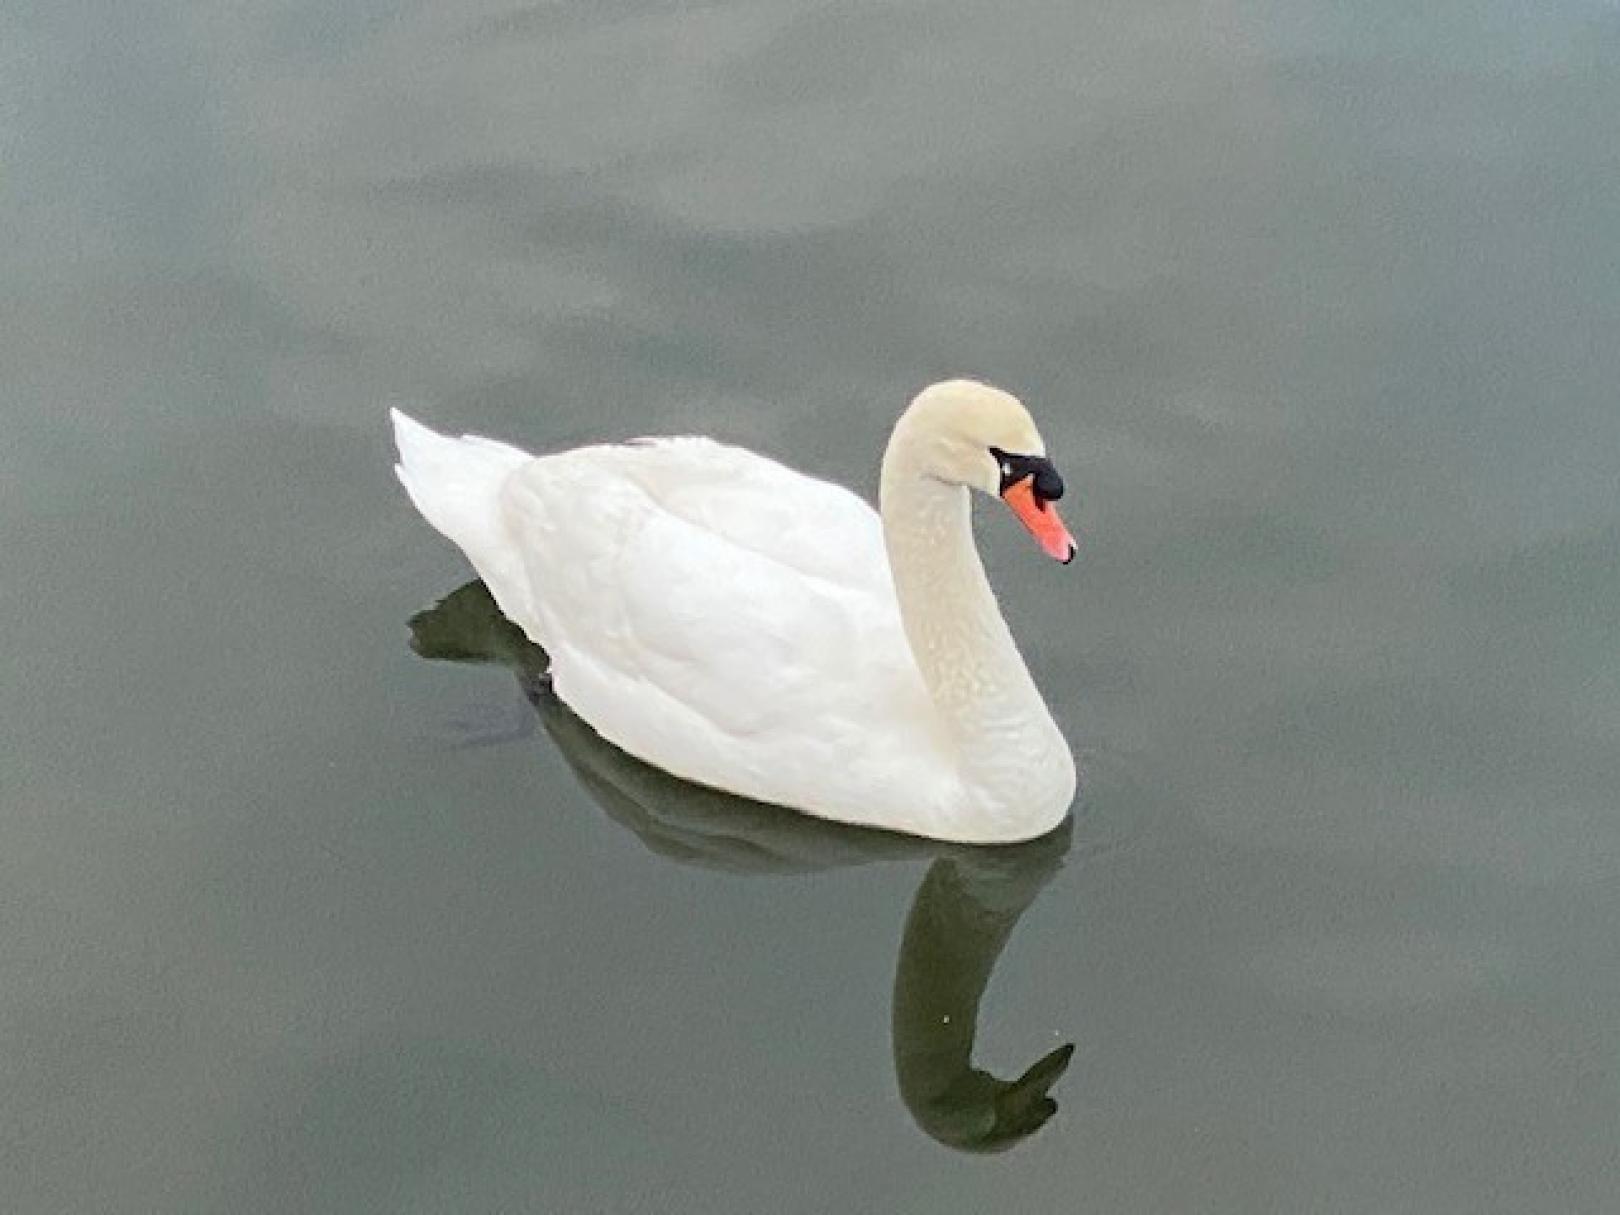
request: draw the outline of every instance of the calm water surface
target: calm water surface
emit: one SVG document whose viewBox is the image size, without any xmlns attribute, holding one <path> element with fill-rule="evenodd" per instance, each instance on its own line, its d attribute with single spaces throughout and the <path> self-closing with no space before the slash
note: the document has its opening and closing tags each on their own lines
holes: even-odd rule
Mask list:
<svg viewBox="0 0 1620 1215">
<path fill-rule="evenodd" d="M 1620 9 L 1607 0 L 1134 4 L 155 1 L 0 5 L 0 1203 L 8 1212 L 1611 1212 L 1620 1189 Z M 388 472 L 388 405 L 540 447 L 696 429 L 785 458 L 870 493 L 886 428 L 922 382 L 971 372 L 1025 397 L 1075 491 L 1081 560 L 1065 571 L 1041 559 L 1008 518 L 981 527 L 987 561 L 1033 666 L 1091 775 L 1072 834 L 1033 854 L 994 859 L 783 828 L 780 818 L 660 793 L 655 776 L 569 743 L 571 719 L 499 666 L 424 661 L 407 622 L 470 576 Z M 487 657 L 492 625 L 456 619 L 438 657 Z"/>
</svg>

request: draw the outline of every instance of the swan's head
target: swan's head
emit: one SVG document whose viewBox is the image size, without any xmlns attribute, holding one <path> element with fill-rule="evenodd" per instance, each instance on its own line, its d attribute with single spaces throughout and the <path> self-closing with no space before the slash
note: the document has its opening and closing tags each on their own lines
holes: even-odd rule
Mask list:
<svg viewBox="0 0 1620 1215">
<path fill-rule="evenodd" d="M 1075 556 L 1076 544 L 1052 504 L 1064 495 L 1064 482 L 1047 456 L 1044 442 L 1024 405 L 1008 392 L 971 380 L 950 380 L 923 389 L 896 425 L 895 438 L 919 461 L 921 474 L 1002 498 L 1049 556 L 1066 564 Z"/>
</svg>

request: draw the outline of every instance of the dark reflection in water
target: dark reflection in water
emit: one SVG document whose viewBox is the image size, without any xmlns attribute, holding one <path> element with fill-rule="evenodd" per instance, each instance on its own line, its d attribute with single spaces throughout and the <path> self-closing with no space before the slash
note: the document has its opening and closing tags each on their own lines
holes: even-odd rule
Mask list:
<svg viewBox="0 0 1620 1215">
<path fill-rule="evenodd" d="M 997 960 L 1025 910 L 1063 864 L 1072 839 L 1071 820 L 1043 838 L 1013 847 L 969 848 L 826 821 L 680 780 L 611 746 L 551 692 L 545 652 L 502 616 L 481 581 L 472 581 L 410 620 L 412 646 L 421 656 L 435 660 L 506 665 L 515 671 L 525 694 L 582 785 L 614 821 L 628 828 L 652 851 L 676 861 L 740 874 L 771 875 L 802 873 L 881 860 L 933 858 L 908 915 L 896 972 L 893 1006 L 893 1059 L 901 1097 L 922 1130 L 944 1145 L 967 1151 L 1002 1151 L 1040 1129 L 1058 1108 L 1049 1091 L 1069 1066 L 1074 1045 L 1064 1044 L 1031 1064 L 1017 1079 L 1003 1080 L 972 1064 L 980 1004 Z"/>
<path fill-rule="evenodd" d="M 964 852 L 936 860 L 922 880 L 908 917 L 896 972 L 893 1008 L 893 1058 L 902 1097 L 920 1126 L 940 1142 L 968 1151 L 999 1151 L 1040 1129 L 1058 1108 L 1048 1091 L 1068 1068 L 1074 1047 L 1066 1043 L 1035 1062 L 1013 1081 L 1002 1080 L 971 1064 L 980 1003 L 996 961 L 1024 911 L 1061 864 L 1069 843 L 1071 819 L 1049 836 L 1014 850 L 989 850 L 980 858 Z"/>
</svg>

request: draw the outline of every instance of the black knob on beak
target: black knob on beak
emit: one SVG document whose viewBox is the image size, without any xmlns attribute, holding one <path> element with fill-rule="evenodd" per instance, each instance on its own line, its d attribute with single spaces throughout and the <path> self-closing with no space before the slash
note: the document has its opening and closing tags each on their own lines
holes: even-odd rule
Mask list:
<svg viewBox="0 0 1620 1215">
<path fill-rule="evenodd" d="M 989 450 L 998 463 L 1001 475 L 1000 491 L 1004 494 L 1011 485 L 1033 477 L 1032 489 L 1036 497 L 1043 501 L 1054 501 L 1060 499 L 1066 490 L 1063 479 L 1049 460 L 1043 456 L 1026 455 L 1006 452 L 993 446 Z"/>
</svg>

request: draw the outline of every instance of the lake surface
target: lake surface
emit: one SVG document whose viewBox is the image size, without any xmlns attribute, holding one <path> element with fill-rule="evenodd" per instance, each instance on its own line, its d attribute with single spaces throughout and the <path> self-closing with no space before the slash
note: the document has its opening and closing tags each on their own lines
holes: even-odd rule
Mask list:
<svg viewBox="0 0 1620 1215">
<path fill-rule="evenodd" d="M 0 1206 L 11 1212 L 1131 1212 L 1600 1213 L 1620 1194 L 1620 18 L 1614 3 L 885 3 L 407 2 L 71 5 L 19 2 L 0 7 L 0 552 L 0 772 Z M 1068 481 L 1081 560 L 1055 567 L 1001 513 L 979 509 L 985 558 L 1028 657 L 1089 775 L 1071 833 L 1032 857 L 987 858 L 783 828 L 779 816 L 619 794 L 657 782 L 566 740 L 571 720 L 505 669 L 421 658 L 408 621 L 471 577 L 462 557 L 416 516 L 391 477 L 386 407 L 543 449 L 650 432 L 706 431 L 871 493 L 888 424 L 921 383 L 964 372 L 1002 383 L 1029 402 Z M 1031 1065 L 1060 1108 L 995 1096 Z"/>
</svg>

